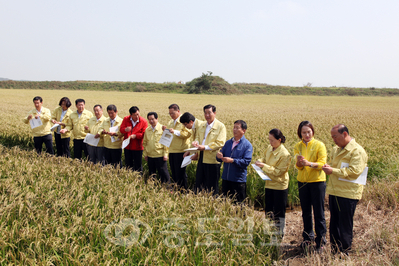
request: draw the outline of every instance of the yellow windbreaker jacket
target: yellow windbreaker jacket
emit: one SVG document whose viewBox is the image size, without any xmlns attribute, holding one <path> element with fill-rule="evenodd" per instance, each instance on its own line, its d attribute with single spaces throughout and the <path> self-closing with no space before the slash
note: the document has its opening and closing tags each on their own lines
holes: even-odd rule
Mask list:
<svg viewBox="0 0 399 266">
<path fill-rule="evenodd" d="M 176 130 L 180 131 L 180 136 L 173 134 L 173 138 L 169 148 L 169 153 L 183 153 L 186 148 L 187 150 L 190 146 L 190 138 L 192 134 L 191 130 L 186 128 L 180 121 L 180 117 L 176 119 L 176 123 L 174 126 L 174 120 L 172 119 L 168 122 L 167 128 L 172 128 Z"/>
<path fill-rule="evenodd" d="M 113 126 L 117 126 L 119 127 L 117 131 L 118 135 L 118 137 L 114 136 L 115 142 L 112 142 L 111 137 L 109 134 L 103 135 L 104 141 L 104 147 L 110 149 L 122 149 L 123 135 L 120 131 L 120 126 L 122 123 L 123 119 L 118 116 L 116 116 Z M 109 117 L 104 120 L 104 121 L 99 128 L 98 134 L 102 134 L 104 130 L 108 132 L 111 126 L 111 122 Z"/>
<path fill-rule="evenodd" d="M 84 109 L 79 119 L 79 116 L 77 112 L 77 111 L 72 112 L 70 115 L 66 125 L 67 130 L 72 132 L 73 134 L 73 138 L 76 139 L 83 139 L 86 137 L 86 133 L 84 127 L 85 125 L 86 127 L 88 120 L 94 115 L 89 111 L 85 109 Z"/>
<path fill-rule="evenodd" d="M 151 125 L 146 129 L 143 140 L 144 151 L 143 152 L 144 157 L 147 156 L 152 158 L 156 158 L 168 156 L 168 148 L 165 146 L 159 143 L 159 139 L 160 140 L 163 133 L 162 126 L 159 122 L 157 124 L 154 131 L 152 129 Z"/>
<path fill-rule="evenodd" d="M 307 145 L 302 141 L 296 144 L 294 148 L 295 160 L 296 164 L 296 157 L 299 155 L 305 156 L 303 157 L 310 162 L 319 164 L 317 168 L 312 168 L 309 166 L 304 167 L 300 167 L 294 166 L 298 169 L 298 173 L 297 180 L 300 182 L 304 183 L 321 182 L 326 181 L 326 175 L 322 170 L 322 166 L 326 163 L 327 157 L 326 147 L 322 142 L 313 138 Z"/>
<path fill-rule="evenodd" d="M 226 141 L 226 129 L 224 124 L 215 118 L 213 126 L 210 130 L 205 141 L 205 145 L 207 145 L 213 150 L 207 150 L 203 151 L 203 163 L 210 164 L 220 164 L 216 159 L 216 155 L 219 150 L 223 147 Z M 201 124 L 197 130 L 195 140 L 201 145 L 205 135 L 207 124 L 207 122 L 205 122 Z"/>
<path fill-rule="evenodd" d="M 102 124 L 106 119 L 103 115 L 97 122 L 97 120 L 96 116 L 92 116 L 87 123 L 87 125 L 89 128 L 89 130 L 85 130 L 86 133 L 89 133 L 95 135 L 97 134 Z M 100 135 L 100 139 L 98 144 L 97 147 L 104 147 L 104 137 L 101 133 Z"/>
<path fill-rule="evenodd" d="M 291 159 L 291 155 L 282 143 L 277 149 L 273 151 L 273 147 L 269 145 L 265 153 L 265 157 L 257 160 L 265 164 L 262 170 L 273 180 L 269 181 L 269 180 L 265 181 L 265 188 L 273 189 L 278 190 L 284 190 L 288 188 L 289 181 L 289 177 L 288 170 L 290 165 Z"/>
<path fill-rule="evenodd" d="M 66 113 L 64 116 L 62 121 L 60 121 L 62 113 L 62 108 L 63 107 L 59 106 L 53 111 L 51 119 L 53 119 L 59 122 L 61 122 L 65 124 L 67 124 L 67 122 L 71 113 L 74 112 L 69 108 L 68 108 Z M 68 138 L 71 136 L 71 132 L 69 131 L 63 134 L 59 134 L 61 135 L 61 139 Z M 61 129 L 63 129 L 67 126 L 61 126 Z"/>
<path fill-rule="evenodd" d="M 347 198 L 361 200 L 363 189 L 363 185 L 355 183 L 339 180 L 341 178 L 349 180 L 356 180 L 364 170 L 367 165 L 368 156 L 364 149 L 353 138 L 343 149 L 337 146 L 334 147 L 331 153 L 331 158 L 330 165 L 333 169 L 333 173 L 329 176 L 329 180 L 327 185 L 326 194 Z M 342 163 L 349 164 L 349 166 L 342 168 Z"/>
<path fill-rule="evenodd" d="M 50 122 L 51 118 L 51 112 L 49 109 L 42 107 L 40 116 L 41 122 L 42 120 L 42 125 L 33 129 L 32 130 L 32 135 L 35 137 L 39 137 L 51 134 L 50 128 L 52 127 L 52 123 Z M 31 110 L 23 120 L 24 123 L 29 124 L 29 120 L 28 117 L 31 113 L 33 117 L 33 118 L 38 114 L 36 108 Z"/>
</svg>

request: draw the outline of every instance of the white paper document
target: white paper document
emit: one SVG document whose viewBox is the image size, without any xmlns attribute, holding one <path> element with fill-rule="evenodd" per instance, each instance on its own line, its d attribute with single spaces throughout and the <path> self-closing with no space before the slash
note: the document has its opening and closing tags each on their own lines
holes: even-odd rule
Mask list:
<svg viewBox="0 0 399 266">
<path fill-rule="evenodd" d="M 271 180 L 263 171 L 262 169 L 254 164 L 251 164 L 252 166 L 258 174 L 263 180 Z"/>
<path fill-rule="evenodd" d="M 185 149 L 184 151 L 198 151 L 198 148 L 194 147 L 194 148 Z"/>
<path fill-rule="evenodd" d="M 31 128 L 32 129 L 33 129 L 42 125 L 42 122 L 39 116 L 37 119 L 33 118 L 29 120 L 29 121 Z"/>
<path fill-rule="evenodd" d="M 55 124 L 49 129 L 53 132 L 56 131 L 56 133 L 59 133 L 61 125 L 60 127 L 60 124 Z"/>
<path fill-rule="evenodd" d="M 173 134 L 167 129 L 166 128 L 163 132 L 163 133 L 159 142 L 161 144 L 167 147 L 170 147 L 170 145 L 173 139 Z"/>
<path fill-rule="evenodd" d="M 115 127 L 110 127 L 109 130 L 109 132 L 113 133 L 117 133 L 119 126 L 113 126 Z M 111 140 L 112 144 L 113 142 L 117 141 L 117 137 L 116 139 L 115 136 L 111 136 Z"/>
<path fill-rule="evenodd" d="M 191 165 L 192 160 L 192 156 L 196 155 L 194 153 L 193 155 L 184 157 L 183 161 L 182 162 L 181 168 L 183 168 L 189 165 L 190 163 Z"/>
<path fill-rule="evenodd" d="M 339 178 L 340 181 L 351 182 L 351 183 L 355 183 L 363 185 L 366 185 L 367 180 L 368 168 L 369 167 L 365 167 L 365 168 L 361 175 L 355 180 L 350 180 L 342 178 Z M 341 169 L 349 167 L 349 164 L 347 163 L 341 163 Z"/>
<path fill-rule="evenodd" d="M 85 138 L 84 141 L 84 143 L 86 143 L 92 146 L 97 146 L 100 140 L 100 138 L 95 138 L 95 135 L 88 133 Z"/>
<path fill-rule="evenodd" d="M 130 138 L 125 139 L 122 143 L 122 149 L 126 148 L 129 144 L 130 142 Z"/>
</svg>

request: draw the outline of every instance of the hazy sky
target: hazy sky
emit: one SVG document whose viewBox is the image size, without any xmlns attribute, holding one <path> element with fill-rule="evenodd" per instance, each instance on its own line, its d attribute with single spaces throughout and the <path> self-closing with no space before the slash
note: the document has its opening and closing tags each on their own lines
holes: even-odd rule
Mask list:
<svg viewBox="0 0 399 266">
<path fill-rule="evenodd" d="M 0 77 L 19 80 L 85 80 L 166 82 L 189 81 L 205 72 L 210 71 L 230 82 L 264 83 L 279 85 L 301 86 L 309 82 L 316 86 L 385 87 L 399 88 L 399 0 L 387 0 L 282 1 L 274 0 L 220 1 L 144 0 L 96 1 L 76 0 L 63 1 L 0 0 Z"/>
</svg>

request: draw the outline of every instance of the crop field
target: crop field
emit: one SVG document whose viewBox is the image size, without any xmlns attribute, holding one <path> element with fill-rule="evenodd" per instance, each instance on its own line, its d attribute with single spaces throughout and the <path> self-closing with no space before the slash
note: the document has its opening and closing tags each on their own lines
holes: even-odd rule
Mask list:
<svg viewBox="0 0 399 266">
<path fill-rule="evenodd" d="M 279 256 L 274 246 L 263 244 L 270 241 L 268 222 L 252 207 L 263 208 L 264 182 L 249 168 L 247 185 L 249 198 L 248 207 L 240 208 L 221 198 L 215 199 L 208 195 L 172 194 L 154 181 L 145 182 L 134 173 L 128 171 L 96 166 L 74 160 L 44 156 L 37 157 L 32 150 L 33 144 L 29 126 L 22 122 L 28 111 L 34 108 L 32 100 L 35 95 L 44 98 L 44 107 L 54 110 L 60 98 L 67 96 L 73 101 L 78 98 L 86 99 L 86 109 L 92 111 L 94 104 L 102 104 L 104 111 L 108 104 L 116 104 L 120 117 L 127 116 L 130 106 L 138 106 L 143 117 L 150 111 L 158 112 L 160 124 L 166 124 L 170 119 L 167 106 L 177 102 L 182 112 L 190 112 L 197 118 L 204 120 L 202 106 L 213 103 L 217 108 L 216 117 L 226 125 L 228 138 L 232 137 L 233 121 L 241 119 L 248 123 L 246 137 L 254 146 L 253 162 L 262 156 L 268 145 L 268 132 L 274 128 L 279 128 L 287 138 L 286 147 L 292 154 L 294 145 L 299 141 L 296 133 L 299 123 L 304 120 L 310 120 L 315 128 L 315 137 L 325 143 L 329 153 L 333 145 L 329 130 L 337 123 L 346 123 L 352 137 L 365 148 L 369 156 L 369 182 L 365 189 L 363 201 L 373 201 L 376 205 L 381 204 L 394 213 L 398 202 L 398 190 L 388 190 L 383 184 L 392 184 L 399 179 L 399 97 L 346 97 L 247 95 L 201 95 L 92 91 L 28 90 L 0 89 L 2 103 L 0 107 L 0 159 L 1 163 L 0 194 L 1 199 L 0 216 L 0 264 L 39 264 L 54 265 L 81 264 L 143 264 L 217 265 L 224 264 L 251 265 L 268 264 Z M 289 200 L 291 204 L 298 204 L 295 170 L 292 163 L 290 170 Z M 195 164 L 188 167 L 189 183 L 193 184 L 195 176 Z M 399 237 L 396 233 L 396 243 L 391 244 L 398 250 Z M 130 227 L 122 224 L 130 222 Z"/>
</svg>

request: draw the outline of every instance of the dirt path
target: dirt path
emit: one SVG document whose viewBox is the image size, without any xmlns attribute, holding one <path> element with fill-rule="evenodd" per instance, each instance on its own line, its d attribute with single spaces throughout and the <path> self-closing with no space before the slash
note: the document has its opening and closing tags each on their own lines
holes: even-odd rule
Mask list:
<svg viewBox="0 0 399 266">
<path fill-rule="evenodd" d="M 280 250 L 280 258 L 278 265 L 353 265 L 375 265 L 376 262 L 386 265 L 390 265 L 393 257 L 388 254 L 390 248 L 389 243 L 391 238 L 395 239 L 398 235 L 396 225 L 399 224 L 398 212 L 393 212 L 378 210 L 378 207 L 366 202 L 361 202 L 357 207 L 354 218 L 354 235 L 352 247 L 352 251 L 349 256 L 332 255 L 330 251 L 329 239 L 329 235 L 328 231 L 329 227 L 330 213 L 325 205 L 325 215 L 327 227 L 327 245 L 323 254 L 311 253 L 307 255 L 298 247 L 302 240 L 302 231 L 303 227 L 302 220 L 302 212 L 297 210 L 286 213 L 286 224 L 285 233 Z M 399 255 L 391 254 L 398 257 L 399 262 Z"/>
</svg>

